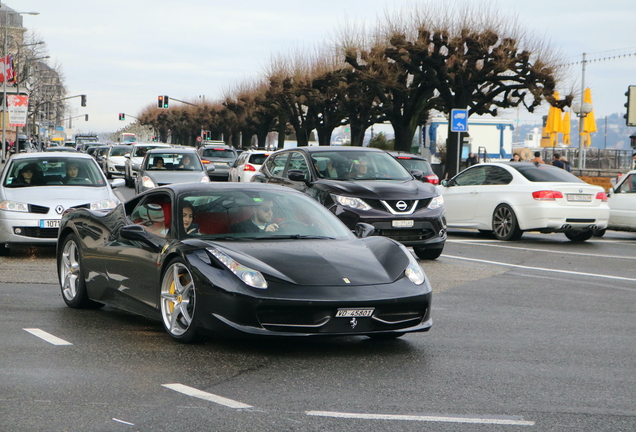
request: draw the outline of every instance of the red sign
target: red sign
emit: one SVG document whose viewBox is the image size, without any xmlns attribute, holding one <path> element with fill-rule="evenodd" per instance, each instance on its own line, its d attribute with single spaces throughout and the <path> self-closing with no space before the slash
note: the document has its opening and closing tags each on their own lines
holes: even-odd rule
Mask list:
<svg viewBox="0 0 636 432">
<path fill-rule="evenodd" d="M 198 142 L 202 142 L 202 138 L 201 136 L 197 136 L 196 141 Z"/>
</svg>

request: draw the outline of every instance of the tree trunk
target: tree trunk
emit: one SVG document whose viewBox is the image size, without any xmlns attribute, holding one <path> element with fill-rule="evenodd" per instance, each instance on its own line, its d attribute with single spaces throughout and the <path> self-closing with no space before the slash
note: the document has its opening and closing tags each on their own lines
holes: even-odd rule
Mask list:
<svg viewBox="0 0 636 432">
<path fill-rule="evenodd" d="M 448 178 L 452 178 L 454 176 L 460 171 L 461 143 L 461 133 L 451 131 L 452 124 L 449 121 L 448 128 L 448 136 L 446 148 L 446 169 L 448 174 Z"/>
<path fill-rule="evenodd" d="M 355 146 L 362 147 L 364 140 L 365 136 L 366 128 L 360 124 L 356 122 L 350 122 L 351 140 L 351 146 Z"/>
<path fill-rule="evenodd" d="M 409 125 L 403 125 L 398 122 L 392 122 L 392 127 L 393 125 L 395 135 L 395 139 L 394 150 L 397 151 L 409 152 L 410 153 L 414 135 L 416 130 L 412 130 Z"/>
<path fill-rule="evenodd" d="M 326 127 L 320 127 L 322 128 L 317 128 L 318 137 L 318 141 L 320 146 L 329 146 L 331 143 L 331 139 L 334 128 Z"/>
</svg>

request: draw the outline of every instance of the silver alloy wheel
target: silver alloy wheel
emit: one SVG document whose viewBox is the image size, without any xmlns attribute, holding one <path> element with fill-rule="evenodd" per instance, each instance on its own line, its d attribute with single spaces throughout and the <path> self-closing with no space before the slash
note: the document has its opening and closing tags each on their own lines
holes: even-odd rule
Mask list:
<svg viewBox="0 0 636 432">
<path fill-rule="evenodd" d="M 499 238 L 505 238 L 510 235 L 510 233 L 513 228 L 513 224 L 514 222 L 512 213 L 510 209 L 506 206 L 502 206 L 496 209 L 493 219 L 493 228 L 495 235 Z"/>
<path fill-rule="evenodd" d="M 193 320 L 195 308 L 195 287 L 191 273 L 185 265 L 179 262 L 175 262 L 167 270 L 164 275 L 161 288 L 161 309 L 164 326 L 171 335 L 177 337 L 184 335 L 193 324 Z"/>
<path fill-rule="evenodd" d="M 70 240 L 65 243 L 60 262 L 60 281 L 62 288 L 62 293 L 69 302 L 75 299 L 78 293 L 78 287 L 80 275 L 80 270 L 79 253 L 77 245 L 74 240 Z"/>
</svg>

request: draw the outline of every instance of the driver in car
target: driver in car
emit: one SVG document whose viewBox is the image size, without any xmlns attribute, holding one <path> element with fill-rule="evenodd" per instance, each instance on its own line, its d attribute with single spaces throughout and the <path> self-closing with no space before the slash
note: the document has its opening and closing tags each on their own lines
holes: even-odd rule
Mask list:
<svg viewBox="0 0 636 432">
<path fill-rule="evenodd" d="M 368 169 L 367 160 L 355 160 L 348 178 L 352 179 L 359 179 L 368 177 Z"/>
<path fill-rule="evenodd" d="M 246 233 L 269 232 L 276 232 L 280 229 L 277 223 L 271 223 L 273 215 L 273 201 L 267 199 L 260 202 L 260 205 L 251 207 L 252 216 L 244 221 L 232 225 L 230 231 L 233 233 Z"/>
</svg>

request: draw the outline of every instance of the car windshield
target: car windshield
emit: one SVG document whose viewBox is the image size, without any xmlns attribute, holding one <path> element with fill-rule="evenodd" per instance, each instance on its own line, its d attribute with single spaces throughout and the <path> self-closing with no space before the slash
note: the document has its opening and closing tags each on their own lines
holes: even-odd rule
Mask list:
<svg viewBox="0 0 636 432">
<path fill-rule="evenodd" d="M 316 201 L 304 195 L 286 192 L 257 191 L 246 189 L 233 189 L 229 190 L 213 190 L 181 196 L 178 214 L 183 218 L 180 230 L 180 239 L 192 236 L 209 239 L 236 240 L 305 239 L 350 239 L 354 237 L 350 230 L 334 215 Z"/>
<path fill-rule="evenodd" d="M 136 146 L 133 151 L 133 157 L 139 157 L 143 158 L 149 150 L 150 150 L 157 147 L 155 146 Z"/>
<path fill-rule="evenodd" d="M 150 171 L 159 170 L 178 171 L 176 170 L 202 171 L 203 169 L 199 159 L 194 153 L 175 153 L 164 152 L 160 153 L 153 153 L 149 154 L 145 162 L 144 169 Z"/>
<path fill-rule="evenodd" d="M 14 188 L 36 186 L 58 186 L 62 185 L 73 186 L 102 187 L 106 185 L 100 169 L 92 159 L 72 158 L 50 154 L 50 157 L 27 158 L 12 160 L 7 172 L 4 182 L 5 187 Z"/>
<path fill-rule="evenodd" d="M 235 158 L 234 151 L 227 149 L 212 148 L 210 149 L 204 149 L 201 156 L 205 157 L 214 158 L 233 159 Z"/>
<path fill-rule="evenodd" d="M 532 182 L 555 182 L 586 183 L 566 170 L 554 166 L 543 164 L 534 165 L 526 164 L 522 165 L 516 164 L 510 164 L 508 165 L 514 168 L 518 171 L 527 179 Z"/>
<path fill-rule="evenodd" d="M 130 151 L 130 147 L 128 146 L 122 146 L 120 147 L 112 147 L 109 154 L 111 156 L 123 156 L 129 153 Z"/>
<path fill-rule="evenodd" d="M 411 180 L 413 176 L 394 158 L 387 153 L 367 151 L 362 150 L 360 151 L 333 151 L 317 152 L 311 155 L 319 177 L 337 180 Z"/>
</svg>

